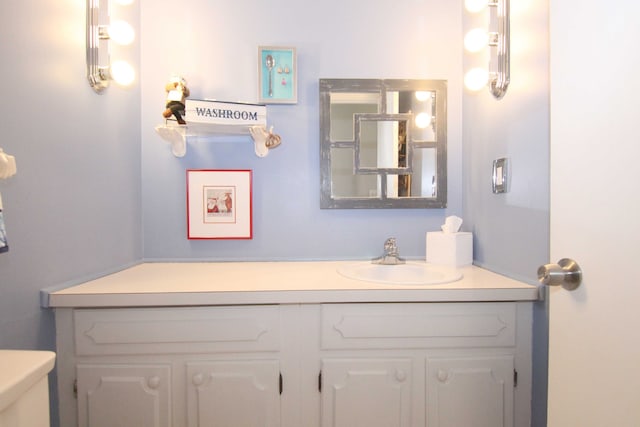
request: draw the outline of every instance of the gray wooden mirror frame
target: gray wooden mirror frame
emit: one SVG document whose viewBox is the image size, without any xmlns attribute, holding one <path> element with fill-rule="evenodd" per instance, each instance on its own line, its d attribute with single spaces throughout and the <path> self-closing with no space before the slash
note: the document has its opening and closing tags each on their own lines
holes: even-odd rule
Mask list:
<svg viewBox="0 0 640 427">
<path fill-rule="evenodd" d="M 319 79 L 320 109 L 320 137 L 321 209 L 425 208 L 445 208 L 447 203 L 447 80 L 354 79 Z M 394 151 L 406 160 L 395 160 L 391 166 L 375 159 L 376 164 L 372 167 L 371 160 L 363 160 L 365 138 L 363 129 L 366 123 L 374 122 L 378 129 L 371 151 L 380 151 L 379 147 L 387 142 L 378 142 L 378 138 L 390 140 Z M 338 104 L 353 104 L 354 109 L 343 113 L 352 117 L 346 127 L 342 122 L 342 128 L 348 127 L 349 136 L 337 138 L 332 130 L 332 108 Z M 420 137 L 423 126 L 416 127 L 416 119 L 419 112 L 413 108 L 417 103 L 411 100 L 419 94 L 427 94 L 428 114 L 432 114 L 428 126 L 431 135 L 427 138 Z M 344 195 L 339 183 L 345 180 L 368 180 L 365 189 L 369 194 L 352 194 L 362 190 L 349 190 Z M 380 129 L 389 123 L 402 131 L 391 134 L 389 138 L 380 137 Z M 424 156 L 432 159 L 427 172 L 417 161 L 423 162 Z M 343 176 L 338 179 L 337 163 L 342 163 Z M 366 102 L 367 108 L 357 107 L 367 98 L 375 103 Z M 373 153 L 374 158 L 380 157 L 380 153 Z M 430 183 L 430 188 L 426 188 L 425 182 Z M 332 99 L 341 101 L 332 103 Z M 393 105 L 390 112 L 388 105 Z M 353 98 L 353 102 L 347 100 Z"/>
</svg>

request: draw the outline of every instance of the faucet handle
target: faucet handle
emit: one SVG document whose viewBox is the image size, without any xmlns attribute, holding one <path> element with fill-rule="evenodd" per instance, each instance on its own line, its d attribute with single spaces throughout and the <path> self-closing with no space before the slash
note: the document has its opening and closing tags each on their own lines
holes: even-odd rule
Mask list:
<svg viewBox="0 0 640 427">
<path fill-rule="evenodd" d="M 384 252 L 382 256 L 374 259 L 371 262 L 375 264 L 390 265 L 404 264 L 405 260 L 399 256 L 398 247 L 397 249 L 396 239 L 392 237 L 385 240 L 384 247 Z"/>
<path fill-rule="evenodd" d="M 387 239 L 386 240 L 384 244 L 384 250 L 385 254 L 397 254 L 398 252 L 396 241 L 396 238 L 392 237 Z"/>
</svg>

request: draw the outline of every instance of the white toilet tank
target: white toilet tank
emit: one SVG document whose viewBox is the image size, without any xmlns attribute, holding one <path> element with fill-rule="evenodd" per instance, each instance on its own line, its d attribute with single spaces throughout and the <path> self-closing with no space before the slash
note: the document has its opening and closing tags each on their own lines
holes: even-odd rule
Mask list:
<svg viewBox="0 0 640 427">
<path fill-rule="evenodd" d="M 55 353 L 46 351 L 0 350 L 0 427 L 50 427 L 49 412 L 48 374 L 53 369 L 55 361 Z"/>
</svg>

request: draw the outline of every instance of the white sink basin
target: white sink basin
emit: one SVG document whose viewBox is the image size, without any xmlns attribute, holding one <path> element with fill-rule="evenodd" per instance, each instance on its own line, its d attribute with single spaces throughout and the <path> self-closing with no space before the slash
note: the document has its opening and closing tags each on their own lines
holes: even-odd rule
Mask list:
<svg viewBox="0 0 640 427">
<path fill-rule="evenodd" d="M 463 276 L 462 272 L 454 268 L 418 262 L 395 265 L 382 265 L 364 261 L 345 265 L 338 268 L 338 273 L 348 278 L 358 280 L 388 284 L 403 285 L 429 285 L 447 283 L 461 279 Z"/>
</svg>

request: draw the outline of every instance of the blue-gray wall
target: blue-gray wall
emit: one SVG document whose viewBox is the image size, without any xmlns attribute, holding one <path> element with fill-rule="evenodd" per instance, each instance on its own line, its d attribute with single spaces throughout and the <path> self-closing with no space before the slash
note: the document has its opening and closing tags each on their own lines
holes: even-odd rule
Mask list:
<svg viewBox="0 0 640 427">
<path fill-rule="evenodd" d="M 264 260 L 283 259 L 369 258 L 380 254 L 385 237 L 396 236 L 402 255 L 425 257 L 425 231 L 439 228 L 447 214 L 462 215 L 461 134 L 461 51 L 449 47 L 462 45 L 461 4 L 444 0 L 378 1 L 354 1 L 328 0 L 320 2 L 238 0 L 233 2 L 193 0 L 177 14 L 171 0 L 142 0 L 142 75 L 142 161 L 144 256 L 148 259 Z M 446 210 L 319 210 L 319 137 L 318 78 L 331 78 L 432 78 L 449 80 L 449 204 Z M 298 55 L 298 103 L 294 105 L 268 105 L 268 122 L 282 138 L 282 145 L 263 158 L 256 157 L 250 137 L 223 138 L 202 138 L 189 144 L 185 158 L 174 158 L 166 143 L 155 134 L 154 127 L 163 122 L 164 84 L 173 72 L 181 73 L 189 82 L 192 98 L 211 98 L 230 101 L 257 101 L 257 51 L 259 45 L 296 46 Z M 249 241 L 190 241 L 186 239 L 185 170 L 190 169 L 252 169 L 254 181 L 254 238 Z"/>
<path fill-rule="evenodd" d="M 0 255 L 0 348 L 54 349 L 54 332 L 52 313 L 39 307 L 38 290 L 75 283 L 144 260 L 239 260 L 367 258 L 378 255 L 384 239 L 394 234 L 405 257 L 424 257 L 424 232 L 438 229 L 448 214 L 464 217 L 464 229 L 474 231 L 477 263 L 515 278 L 533 281 L 536 266 L 548 259 L 548 109 L 546 71 L 546 5 L 517 2 L 535 10 L 514 10 L 512 33 L 520 42 L 512 57 L 513 83 L 505 99 L 497 102 L 486 95 L 468 95 L 461 89 L 465 60 L 461 47 L 465 20 L 461 2 L 439 0 L 298 2 L 290 0 L 253 1 L 194 0 L 177 4 L 168 0 L 143 0 L 129 12 L 138 31 L 133 56 L 139 78 L 131 89 L 112 87 L 103 95 L 94 94 L 85 80 L 85 4 L 76 0 L 33 0 L 15 3 L 0 19 L 3 97 L 0 107 L 0 146 L 18 159 L 18 175 L 0 184 L 11 251 Z M 435 78 L 448 80 L 449 201 L 447 210 L 319 210 L 318 79 L 323 78 Z M 257 47 L 261 45 L 295 46 L 298 51 L 298 104 L 268 106 L 268 120 L 284 142 L 265 158 L 256 158 L 249 137 L 201 138 L 190 143 L 185 158 L 172 157 L 167 143 L 156 135 L 153 128 L 162 122 L 165 80 L 173 73 L 182 73 L 189 81 L 193 97 L 255 102 L 257 90 Z M 190 241 L 186 239 L 185 169 L 253 169 L 254 239 L 245 241 Z M 511 158 L 512 184 L 510 194 L 492 195 L 489 186 L 491 160 L 504 156 Z"/>
<path fill-rule="evenodd" d="M 463 104 L 463 138 L 464 218 L 474 235 L 474 262 L 479 266 L 535 284 L 537 266 L 549 263 L 549 144 L 548 17 L 548 2 L 512 2 L 511 4 L 511 84 L 504 98 L 497 102 L 486 89 L 477 94 L 465 93 Z M 533 411 L 532 426 L 546 426 L 547 342 L 547 310 L 543 301 L 534 306 Z M 503 157 L 508 159 L 510 170 L 509 192 L 503 194 L 493 194 L 491 189 L 492 161 Z M 465 13 L 463 19 L 465 32 L 474 26 L 475 18 Z M 476 56 L 468 53 L 465 57 L 465 70 L 476 63 Z"/>
<path fill-rule="evenodd" d="M 40 310 L 38 293 L 41 288 L 72 282 L 135 262 L 142 257 L 141 233 L 140 132 L 140 91 L 138 85 L 126 90 L 113 88 L 103 95 L 96 95 L 88 85 L 85 75 L 85 10 L 83 2 L 46 0 L 13 3 L 11 13 L 2 13 L 0 20 L 2 98 L 0 105 L 0 147 L 16 157 L 18 173 L 12 178 L 0 181 L 10 251 L 0 255 L 0 348 L 54 348 L 54 328 L 51 313 Z M 138 20 L 138 9 L 134 6 L 132 16 Z"/>
<path fill-rule="evenodd" d="M 138 85 L 126 90 L 111 90 L 103 96 L 96 95 L 85 80 L 85 10 L 83 2 L 45 0 L 12 3 L 10 13 L 6 7 L 0 17 L 2 101 L 0 105 L 0 148 L 16 157 L 18 173 L 12 178 L 0 181 L 0 186 L 10 250 L 0 255 L 0 349 L 55 349 L 54 317 L 50 311 L 40 308 L 39 289 L 74 282 L 138 261 L 142 256 L 140 153 L 140 93 Z M 138 10 L 135 6 L 131 15 L 137 20 Z"/>
</svg>

